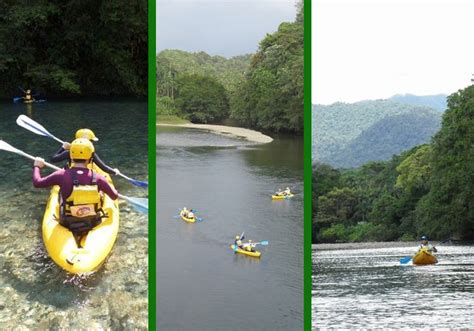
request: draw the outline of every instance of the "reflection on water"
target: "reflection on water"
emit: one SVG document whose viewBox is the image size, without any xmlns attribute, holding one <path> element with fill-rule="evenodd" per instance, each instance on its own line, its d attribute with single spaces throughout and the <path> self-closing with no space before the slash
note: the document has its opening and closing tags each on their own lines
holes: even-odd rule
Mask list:
<svg viewBox="0 0 474 331">
<path fill-rule="evenodd" d="M 193 330 L 229 330 L 245 328 L 251 330 L 301 330 L 303 326 L 303 174 L 302 139 L 279 137 L 269 144 L 257 145 L 248 142 L 198 130 L 159 127 L 157 138 L 157 315 L 158 329 L 188 329 L 192 326 Z M 233 253 L 229 246 L 241 231 L 245 231 L 246 239 L 269 240 L 270 244 L 260 248 L 263 256 L 259 259 Z M 197 215 L 204 218 L 203 222 L 192 224 L 186 223 L 175 217 L 183 206 L 196 209 Z M 294 199 L 285 201 L 271 201 L 271 192 L 286 185 L 292 187 L 297 194 Z"/>
<path fill-rule="evenodd" d="M 66 329 L 143 328 L 147 326 L 147 276 L 148 272 L 147 257 L 147 216 L 139 214 L 125 204 L 121 205 L 121 220 L 119 236 L 112 254 L 100 271 L 88 276 L 77 276 L 69 275 L 53 263 L 48 257 L 41 238 L 41 222 L 49 194 L 48 190 L 33 189 L 31 182 L 32 161 L 8 152 L 0 151 L 0 170 L 4 176 L 0 182 L 0 272 L 0 329 L 24 328 L 33 329 Z M 27 105 L 0 104 L 0 139 L 28 153 L 46 158 L 54 153 L 60 146 L 51 139 L 35 135 L 15 124 L 17 116 L 24 113 L 39 122 L 57 137 L 71 141 L 76 130 L 82 127 L 89 127 L 94 130 L 101 140 L 95 144 L 98 154 L 109 164 L 120 169 L 126 175 L 147 180 L 147 115 L 146 102 L 87 102 L 51 103 Z M 146 196 L 147 192 L 120 179 L 114 179 L 115 185 L 121 193 L 131 196 Z M 42 170 L 44 175 L 50 170 Z"/>
<path fill-rule="evenodd" d="M 313 251 L 313 289 L 312 293 L 313 319 L 313 328 L 382 329 L 460 328 L 472 327 L 474 323 L 472 312 L 474 308 L 474 246 L 439 246 L 439 264 L 429 266 L 400 266 L 399 259 L 412 253 L 415 247 L 343 250 Z"/>
</svg>

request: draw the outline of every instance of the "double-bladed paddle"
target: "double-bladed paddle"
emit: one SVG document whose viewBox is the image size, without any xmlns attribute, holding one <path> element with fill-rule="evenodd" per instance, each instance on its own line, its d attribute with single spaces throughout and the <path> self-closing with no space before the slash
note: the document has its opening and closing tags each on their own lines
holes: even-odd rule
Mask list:
<svg viewBox="0 0 474 331">
<path fill-rule="evenodd" d="M 407 256 L 400 259 L 400 264 L 407 264 L 412 260 L 412 256 Z M 449 241 L 452 239 L 450 238 L 447 239 L 442 241 L 437 244 L 438 247 L 439 245 Z M 433 247 L 435 247 L 434 245 Z"/>
<path fill-rule="evenodd" d="M 21 115 L 17 118 L 16 122 L 18 125 L 38 135 L 39 135 L 51 138 L 64 145 L 64 141 L 63 141 L 52 134 L 45 128 L 43 126 L 27 116 Z M 130 182 L 134 185 L 139 187 L 146 188 L 148 187 L 148 182 L 142 181 L 137 180 L 129 177 L 119 172 L 118 175 Z"/>
<path fill-rule="evenodd" d="M 148 213 L 148 199 L 146 198 L 130 197 L 120 194 L 119 193 L 119 197 L 127 201 L 138 211 L 142 213 Z M 0 150 L 8 151 L 32 160 L 36 160 L 36 157 L 26 153 L 14 147 L 2 140 L 0 140 Z M 52 169 L 56 170 L 60 170 L 60 168 L 54 165 L 44 161 L 44 165 Z"/>
</svg>

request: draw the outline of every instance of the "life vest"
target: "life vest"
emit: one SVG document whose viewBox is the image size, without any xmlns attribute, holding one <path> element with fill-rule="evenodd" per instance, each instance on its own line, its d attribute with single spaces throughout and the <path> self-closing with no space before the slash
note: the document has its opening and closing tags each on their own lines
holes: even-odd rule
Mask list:
<svg viewBox="0 0 474 331">
<path fill-rule="evenodd" d="M 31 93 L 26 93 L 25 98 L 25 100 L 30 101 L 28 100 L 32 100 L 32 96 Z"/>
<path fill-rule="evenodd" d="M 71 174 L 73 185 L 72 191 L 70 195 L 61 205 L 61 211 L 60 224 L 66 227 L 74 233 L 86 233 L 101 223 L 102 219 L 107 216 L 102 209 L 103 198 L 98 188 L 96 176 L 96 173 L 92 171 L 92 178 L 90 184 L 79 184 L 76 173 L 72 170 Z"/>
</svg>

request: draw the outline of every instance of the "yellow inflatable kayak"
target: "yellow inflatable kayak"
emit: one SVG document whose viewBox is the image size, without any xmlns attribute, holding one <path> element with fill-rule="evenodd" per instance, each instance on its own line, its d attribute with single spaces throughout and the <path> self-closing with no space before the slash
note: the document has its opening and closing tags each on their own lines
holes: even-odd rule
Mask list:
<svg viewBox="0 0 474 331">
<path fill-rule="evenodd" d="M 412 263 L 415 265 L 423 265 L 436 264 L 438 261 L 436 256 L 430 252 L 425 248 L 422 248 L 414 255 L 412 259 Z"/>
<path fill-rule="evenodd" d="M 92 229 L 81 241 L 82 248 L 79 248 L 73 235 L 72 232 L 58 223 L 59 215 L 59 186 L 54 186 L 51 191 L 44 216 L 42 226 L 43 240 L 48 254 L 55 263 L 68 272 L 76 274 L 89 273 L 95 271 L 103 264 L 110 253 L 113 247 L 117 237 L 119 228 L 119 212 L 118 201 L 114 201 L 104 194 L 104 203 L 102 207 L 105 212 L 108 216 L 102 220 L 102 223 Z"/>
<path fill-rule="evenodd" d="M 196 217 L 194 216 L 193 218 L 189 218 L 184 216 L 184 212 L 182 209 L 180 212 L 180 216 L 182 220 L 190 223 L 195 223 L 196 221 Z"/>
<path fill-rule="evenodd" d="M 272 195 L 272 199 L 275 200 L 280 200 L 289 199 L 293 197 L 295 195 L 291 193 L 287 195 Z"/>
<path fill-rule="evenodd" d="M 244 250 L 240 248 L 237 248 L 236 252 L 235 249 L 235 245 L 233 244 L 229 247 L 236 253 L 238 253 L 254 257 L 259 257 L 261 256 L 261 252 L 257 251 L 250 251 Z"/>
</svg>

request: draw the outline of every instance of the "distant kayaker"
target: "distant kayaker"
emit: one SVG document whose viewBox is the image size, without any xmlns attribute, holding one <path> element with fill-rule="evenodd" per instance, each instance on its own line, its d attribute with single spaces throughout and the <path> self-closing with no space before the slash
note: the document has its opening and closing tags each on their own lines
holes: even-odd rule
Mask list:
<svg viewBox="0 0 474 331">
<path fill-rule="evenodd" d="M 187 207 L 183 207 L 182 211 L 182 215 L 185 217 L 188 217 L 189 209 L 188 211 Z"/>
<path fill-rule="evenodd" d="M 242 241 L 241 236 L 237 235 L 234 242 L 235 245 L 240 248 L 243 248 L 243 244 Z"/>
<path fill-rule="evenodd" d="M 244 244 L 243 245 L 245 249 L 246 250 L 250 252 L 254 252 L 255 250 L 254 251 L 255 244 L 252 243 L 252 240 L 249 240 L 248 243 Z"/>
<path fill-rule="evenodd" d="M 187 218 L 193 219 L 195 216 L 192 209 L 187 213 Z"/>
<path fill-rule="evenodd" d="M 105 214 L 100 208 L 102 191 L 114 200 L 118 198 L 118 192 L 107 181 L 105 177 L 88 168 L 88 165 L 92 160 L 94 152 L 94 145 L 87 139 L 77 139 L 72 142 L 70 149 L 70 158 L 73 162 L 73 168 L 58 170 L 45 177 L 41 177 L 40 170 L 44 165 L 44 160 L 40 158 L 36 158 L 34 162 L 33 175 L 33 184 L 35 188 L 44 188 L 56 185 L 60 186 L 61 208 L 61 216 L 60 223 L 68 228 L 72 231 L 84 232 L 89 230 L 99 223 Z M 83 222 L 77 222 L 78 219 Z"/>
<path fill-rule="evenodd" d="M 289 187 L 285 187 L 287 188 L 283 191 L 283 195 L 290 195 L 291 193 L 291 191 Z"/>
<path fill-rule="evenodd" d="M 25 94 L 23 98 L 25 101 L 26 102 L 31 102 L 35 100 L 32 95 L 30 89 L 27 89 L 25 92 Z"/>
<path fill-rule="evenodd" d="M 421 239 L 421 243 L 419 247 L 419 250 L 424 249 L 429 250 L 427 251 L 432 252 L 436 253 L 437 251 L 436 247 L 435 247 L 430 244 L 429 245 L 428 237 L 424 235 L 419 239 Z"/>
<path fill-rule="evenodd" d="M 70 154 L 69 152 L 71 144 L 66 141 L 62 146 L 51 158 L 51 162 L 56 163 L 66 160 L 68 161 L 68 167 L 71 163 Z M 117 175 L 121 172 L 117 168 L 113 168 L 107 165 L 100 159 L 98 155 L 94 152 L 92 159 L 92 162 L 99 168 L 103 171 L 109 174 L 113 174 Z M 89 129 L 80 129 L 75 133 L 75 138 L 78 139 L 84 138 L 94 142 L 99 140 L 95 135 L 93 131 Z"/>
</svg>

